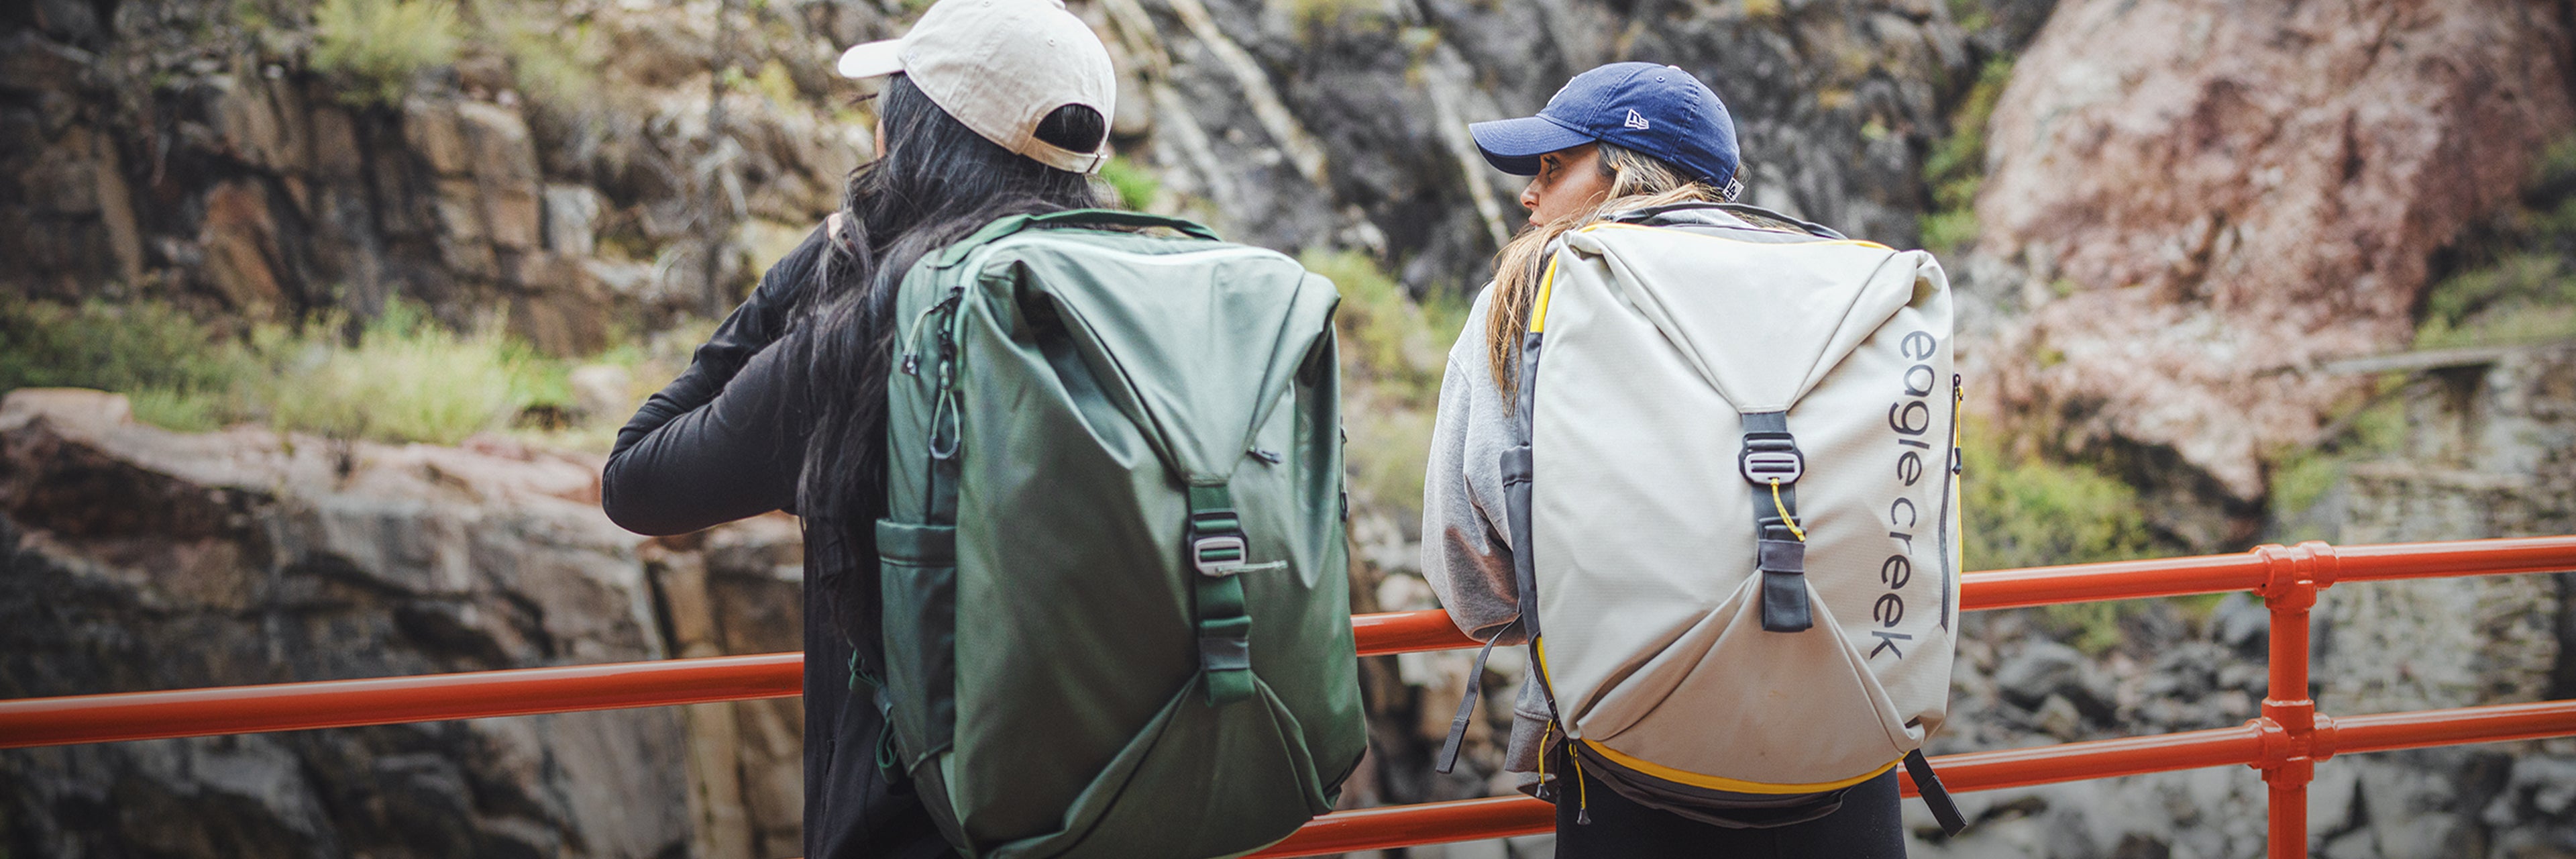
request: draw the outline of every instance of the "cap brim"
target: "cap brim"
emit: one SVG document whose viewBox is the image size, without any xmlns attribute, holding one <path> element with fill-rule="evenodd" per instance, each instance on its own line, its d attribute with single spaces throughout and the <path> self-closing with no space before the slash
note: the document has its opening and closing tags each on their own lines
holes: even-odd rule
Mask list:
<svg viewBox="0 0 2576 859">
<path fill-rule="evenodd" d="M 1515 175 L 1536 175 L 1539 171 L 1541 155 L 1595 142 L 1594 138 L 1543 116 L 1526 117 L 1469 124 L 1469 131 L 1485 159 L 1498 170 Z"/>
<path fill-rule="evenodd" d="M 847 49 L 839 58 L 836 68 L 841 76 L 855 79 L 885 76 L 904 71 L 904 64 L 900 54 L 906 43 L 901 38 L 860 44 Z"/>
</svg>

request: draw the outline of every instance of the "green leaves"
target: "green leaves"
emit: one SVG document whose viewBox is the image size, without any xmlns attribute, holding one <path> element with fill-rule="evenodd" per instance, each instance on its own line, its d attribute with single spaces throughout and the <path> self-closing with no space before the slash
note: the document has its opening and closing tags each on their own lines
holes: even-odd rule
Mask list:
<svg viewBox="0 0 2576 859">
<path fill-rule="evenodd" d="M 323 0 L 315 9 L 315 45 L 311 60 L 314 69 L 348 78 L 353 86 L 342 93 L 345 100 L 361 104 L 392 104 L 401 101 L 420 70 L 453 64 L 460 46 L 456 7 L 445 0 Z"/>
</svg>

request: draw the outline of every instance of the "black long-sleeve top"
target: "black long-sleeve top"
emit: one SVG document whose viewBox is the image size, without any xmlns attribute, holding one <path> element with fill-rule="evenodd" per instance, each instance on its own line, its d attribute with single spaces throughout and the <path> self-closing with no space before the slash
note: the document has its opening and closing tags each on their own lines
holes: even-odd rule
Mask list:
<svg viewBox="0 0 2576 859">
<path fill-rule="evenodd" d="M 649 399 L 620 432 L 603 475 L 602 504 L 616 524 L 646 535 L 680 534 L 768 512 L 793 509 L 814 408 L 805 384 L 803 330 L 791 330 L 792 312 L 818 280 L 832 242 L 820 228 L 765 273 L 753 296 L 723 322 L 681 375 Z M 836 575 L 840 581 L 875 581 L 872 530 L 810 520 L 805 523 L 804 690 L 804 854 L 815 859 L 940 857 L 954 855 L 915 796 L 905 786 L 888 784 L 874 762 L 885 723 L 871 700 L 851 693 L 851 643 L 811 584 Z"/>
</svg>

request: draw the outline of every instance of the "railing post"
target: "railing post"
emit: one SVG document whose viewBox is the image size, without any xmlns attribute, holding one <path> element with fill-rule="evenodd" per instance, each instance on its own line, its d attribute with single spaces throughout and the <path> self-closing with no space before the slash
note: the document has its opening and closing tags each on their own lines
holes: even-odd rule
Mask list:
<svg viewBox="0 0 2576 859">
<path fill-rule="evenodd" d="M 2273 859 L 2290 859 L 2307 856 L 2307 788 L 2314 775 L 2314 764 L 2334 754 L 2332 719 L 2318 714 L 2310 691 L 2311 613 L 2321 590 L 2335 582 L 2338 564 L 2332 545 L 2311 540 L 2293 548 L 2265 544 L 2253 551 L 2267 563 L 2268 579 L 2258 591 L 2270 611 L 2269 680 L 2261 717 L 2253 721 L 2263 735 L 2263 759 L 2256 764 L 2269 788 L 2269 856 Z"/>
</svg>

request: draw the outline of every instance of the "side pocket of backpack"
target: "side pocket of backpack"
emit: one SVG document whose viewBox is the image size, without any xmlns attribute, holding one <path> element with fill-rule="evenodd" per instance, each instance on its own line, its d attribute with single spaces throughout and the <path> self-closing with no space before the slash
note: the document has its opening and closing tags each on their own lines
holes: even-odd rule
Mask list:
<svg viewBox="0 0 2576 859">
<path fill-rule="evenodd" d="M 955 526 L 912 524 L 880 519 L 875 525 L 880 559 L 881 632 L 892 721 L 905 770 L 910 771 L 923 760 L 950 747 L 955 721 L 955 645 L 956 605 Z"/>
</svg>

